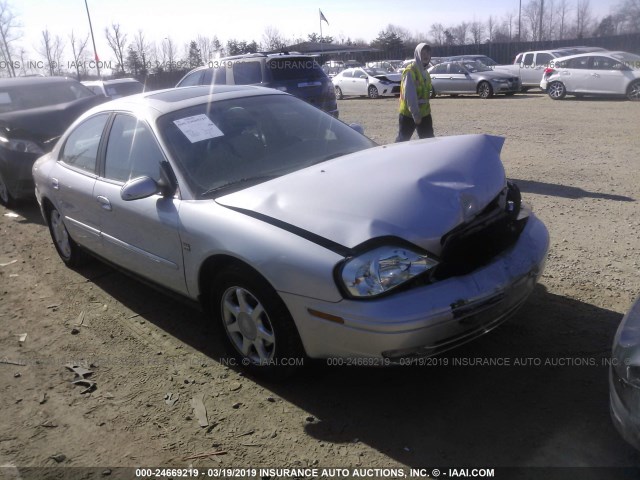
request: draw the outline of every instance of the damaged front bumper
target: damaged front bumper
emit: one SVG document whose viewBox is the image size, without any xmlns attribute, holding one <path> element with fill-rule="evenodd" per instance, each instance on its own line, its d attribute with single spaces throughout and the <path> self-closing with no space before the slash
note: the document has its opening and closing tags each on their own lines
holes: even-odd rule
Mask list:
<svg viewBox="0 0 640 480">
<path fill-rule="evenodd" d="M 407 357 L 434 355 L 457 346 L 490 331 L 510 316 L 528 298 L 543 270 L 549 243 L 548 233 L 545 225 L 532 214 L 515 244 L 488 263 L 465 275 L 456 276 L 427 285 L 414 288 L 381 298 L 364 301 L 344 300 L 336 304 L 280 292 L 295 321 L 307 354 L 313 358 L 336 357 L 363 357 L 386 358 L 393 362 Z M 325 314 L 323 319 L 311 313 L 319 311 Z"/>
</svg>

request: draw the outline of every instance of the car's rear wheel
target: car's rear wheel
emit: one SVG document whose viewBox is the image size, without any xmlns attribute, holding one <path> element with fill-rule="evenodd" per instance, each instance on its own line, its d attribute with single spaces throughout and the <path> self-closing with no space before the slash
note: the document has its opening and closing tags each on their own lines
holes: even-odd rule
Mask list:
<svg viewBox="0 0 640 480">
<path fill-rule="evenodd" d="M 369 98 L 374 99 L 378 98 L 379 94 L 378 90 L 374 85 L 370 85 L 368 89 L 368 94 Z"/>
<path fill-rule="evenodd" d="M 13 205 L 14 201 L 2 176 L 0 173 L 0 204 L 10 208 Z"/>
<path fill-rule="evenodd" d="M 490 82 L 482 81 L 478 86 L 478 94 L 481 98 L 485 99 L 490 98 L 493 96 L 493 89 L 489 83 Z"/>
<path fill-rule="evenodd" d="M 560 100 L 566 97 L 566 88 L 562 82 L 556 81 L 548 85 L 547 89 L 549 97 L 555 100 Z"/>
<path fill-rule="evenodd" d="M 339 100 L 343 99 L 343 95 L 342 91 L 340 87 L 336 86 L 335 89 L 335 95 L 338 100 Z"/>
<path fill-rule="evenodd" d="M 303 364 L 304 350 L 296 327 L 286 306 L 280 297 L 267 281 L 247 267 L 235 265 L 225 269 L 214 278 L 212 284 L 210 308 L 217 327 L 223 331 L 228 352 L 236 361 L 236 365 L 240 365 L 257 375 L 271 379 L 282 379 L 289 376 Z"/>
<path fill-rule="evenodd" d="M 627 92 L 627 98 L 632 101 L 640 101 L 640 81 L 633 81 L 629 86 Z"/>
<path fill-rule="evenodd" d="M 87 259 L 86 255 L 70 236 L 64 223 L 62 215 L 54 206 L 49 209 L 48 221 L 49 229 L 55 248 L 63 262 L 70 267 L 78 267 L 85 263 Z"/>
</svg>

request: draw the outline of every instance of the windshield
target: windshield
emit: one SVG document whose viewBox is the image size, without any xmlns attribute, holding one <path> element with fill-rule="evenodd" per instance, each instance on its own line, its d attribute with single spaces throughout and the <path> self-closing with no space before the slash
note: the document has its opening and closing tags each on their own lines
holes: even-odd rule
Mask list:
<svg viewBox="0 0 640 480">
<path fill-rule="evenodd" d="M 610 55 L 617 60 L 621 61 L 624 65 L 630 68 L 640 70 L 640 56 L 635 54 L 627 53 L 614 53 Z"/>
<path fill-rule="evenodd" d="M 487 66 L 492 66 L 499 65 L 494 60 L 488 57 L 478 57 L 480 58 L 476 58 L 475 60 Z"/>
<path fill-rule="evenodd" d="M 461 62 L 461 63 L 465 69 L 472 73 L 487 71 L 488 71 L 492 70 L 484 64 L 480 62 L 476 61 L 464 61 L 466 62 Z"/>
<path fill-rule="evenodd" d="M 375 146 L 373 142 L 348 126 L 299 99 L 286 95 L 265 95 L 224 100 L 202 104 L 166 114 L 158 119 L 157 124 L 160 132 L 192 190 L 201 198 L 211 198 L 217 195 L 229 193 L 229 189 L 248 186 L 295 171 L 340 156 Z"/>
<path fill-rule="evenodd" d="M 93 92 L 78 82 L 44 82 L 35 84 L 26 84 L 0 87 L 0 113 L 24 110 L 71 102 L 77 99 L 94 96 Z"/>
<path fill-rule="evenodd" d="M 118 98 L 143 92 L 144 88 L 143 84 L 139 82 L 126 82 L 120 83 L 107 84 L 103 85 L 108 96 L 112 98 Z"/>
<path fill-rule="evenodd" d="M 327 77 L 318 63 L 311 57 L 281 57 L 271 60 L 267 63 L 272 75 L 274 81 L 301 80 L 301 79 L 310 80 L 319 80 Z"/>
</svg>

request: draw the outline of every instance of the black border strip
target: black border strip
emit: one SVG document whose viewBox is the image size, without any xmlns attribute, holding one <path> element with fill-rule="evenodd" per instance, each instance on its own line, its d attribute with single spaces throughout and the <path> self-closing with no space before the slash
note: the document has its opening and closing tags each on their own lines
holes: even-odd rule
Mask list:
<svg viewBox="0 0 640 480">
<path fill-rule="evenodd" d="M 238 212 L 259 220 L 282 229 L 314 243 L 344 257 L 352 256 L 354 252 L 352 249 L 313 233 L 285 222 L 260 213 L 242 208 L 225 205 L 221 203 L 219 204 L 231 210 Z"/>
</svg>

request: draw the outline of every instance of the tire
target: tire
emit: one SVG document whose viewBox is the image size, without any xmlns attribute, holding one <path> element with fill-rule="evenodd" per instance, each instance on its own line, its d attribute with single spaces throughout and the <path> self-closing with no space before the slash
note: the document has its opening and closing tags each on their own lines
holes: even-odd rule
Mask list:
<svg viewBox="0 0 640 480">
<path fill-rule="evenodd" d="M 430 95 L 429 95 L 431 99 L 436 98 L 437 94 L 434 88 L 432 87 L 430 91 Z"/>
<path fill-rule="evenodd" d="M 8 208 L 13 206 L 15 203 L 15 201 L 11 195 L 5 181 L 0 173 L 0 204 Z"/>
<path fill-rule="evenodd" d="M 337 86 L 335 86 L 334 91 L 335 89 L 335 93 L 336 99 L 341 100 L 344 98 L 343 95 L 341 88 Z"/>
<path fill-rule="evenodd" d="M 481 98 L 485 99 L 490 98 L 494 95 L 493 89 L 490 84 L 490 83 L 486 81 L 483 81 L 478 84 L 477 92 L 480 97 Z"/>
<path fill-rule="evenodd" d="M 267 281 L 245 266 L 233 265 L 223 270 L 213 279 L 210 300 L 210 308 L 216 328 L 220 329 L 228 354 L 241 366 L 257 376 L 272 380 L 282 380 L 292 375 L 304 361 L 304 350 L 296 327 L 286 306 L 280 297 Z"/>
<path fill-rule="evenodd" d="M 640 101 L 640 81 L 636 80 L 630 84 L 627 90 L 627 98 L 631 101 Z"/>
<path fill-rule="evenodd" d="M 63 262 L 69 267 L 78 267 L 87 263 L 88 257 L 70 236 L 64 224 L 62 216 L 55 207 L 50 207 L 47 217 L 50 234 L 55 248 Z"/>
<path fill-rule="evenodd" d="M 554 81 L 548 85 L 547 90 L 549 97 L 555 100 L 560 100 L 565 98 L 566 94 L 566 88 L 563 83 L 558 81 Z"/>
<path fill-rule="evenodd" d="M 368 97 L 372 99 L 375 99 L 379 97 L 379 93 L 377 88 L 373 85 L 370 85 L 368 89 Z"/>
</svg>

